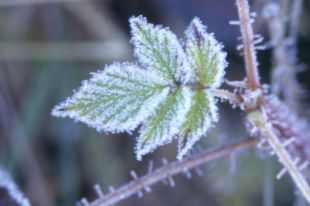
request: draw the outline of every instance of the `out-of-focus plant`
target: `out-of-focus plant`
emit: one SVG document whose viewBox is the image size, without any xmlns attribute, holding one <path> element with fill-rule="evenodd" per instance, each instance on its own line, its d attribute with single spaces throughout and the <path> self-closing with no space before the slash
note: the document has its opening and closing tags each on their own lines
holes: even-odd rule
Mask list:
<svg viewBox="0 0 310 206">
<path fill-rule="evenodd" d="M 7 171 L 5 171 L 0 165 L 0 205 L 7 206 L 30 206 L 30 202 L 29 201 L 19 189 L 14 182 Z"/>
<path fill-rule="evenodd" d="M 71 118 L 85 123 L 101 132 L 131 132 L 140 126 L 136 149 L 137 160 L 142 160 L 142 156 L 153 151 L 159 146 L 169 143 L 176 138 L 179 142 L 178 161 L 166 165 L 139 178 L 134 171 L 132 174 L 134 181 L 116 190 L 112 189 L 110 194 L 104 196 L 100 187 L 96 187 L 99 198 L 90 203 L 85 199 L 81 202 L 86 205 L 111 205 L 135 193 L 141 194 L 142 190 L 150 191 L 150 186 L 163 179 L 170 179 L 174 175 L 193 168 L 211 160 L 230 154 L 257 144 L 259 149 L 269 149 L 270 153 L 276 155 L 283 168 L 276 177 L 279 178 L 288 172 L 306 200 L 310 203 L 310 188 L 304 173 L 310 159 L 309 148 L 309 125 L 275 95 L 269 93 L 265 85 L 261 84 L 258 70 L 256 52 L 262 40 L 261 36 L 253 34 L 251 23 L 254 21 L 250 14 L 247 0 L 236 0 L 239 17 L 239 21 L 232 21 L 231 24 L 240 25 L 242 44 L 239 48 L 243 51 L 245 63 L 246 77 L 244 81 L 226 82 L 235 92 L 219 89 L 224 80 L 224 70 L 227 66 L 226 55 L 221 44 L 214 38 L 213 34 L 207 33 L 206 28 L 198 18 L 194 18 L 185 33 L 185 40 L 181 41 L 167 28 L 151 24 L 142 16 L 130 18 L 130 22 L 132 38 L 138 63 L 116 63 L 107 67 L 101 71 L 94 73 L 91 79 L 83 82 L 82 86 L 77 90 L 73 96 L 54 108 L 52 115 Z M 240 108 L 245 117 L 245 123 L 250 137 L 240 142 L 226 145 L 220 148 L 183 158 L 193 146 L 219 119 L 218 108 L 216 104 L 218 99 L 227 100 L 231 106 Z"/>
</svg>

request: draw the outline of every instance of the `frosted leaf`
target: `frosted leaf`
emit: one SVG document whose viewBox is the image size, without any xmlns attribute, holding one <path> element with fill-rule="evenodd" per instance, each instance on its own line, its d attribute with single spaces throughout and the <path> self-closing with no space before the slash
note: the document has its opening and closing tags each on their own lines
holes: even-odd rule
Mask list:
<svg viewBox="0 0 310 206">
<path fill-rule="evenodd" d="M 159 106 L 156 110 L 154 116 L 151 116 L 141 129 L 140 136 L 138 137 L 138 141 L 136 149 L 137 159 L 141 160 L 142 156 L 155 150 L 157 147 L 171 142 L 178 133 L 182 125 L 186 119 L 186 115 L 190 107 L 191 101 L 191 90 L 185 87 L 183 88 L 178 88 L 169 95 L 166 101 Z"/>
<path fill-rule="evenodd" d="M 30 202 L 29 201 L 19 189 L 14 182 L 9 174 L 0 166 L 0 205 L 11 205 L 26 206 L 30 206 Z"/>
<path fill-rule="evenodd" d="M 188 113 L 187 112 L 186 120 L 181 129 L 178 141 L 178 154 L 177 158 L 182 159 L 183 157 L 202 136 L 206 134 L 207 130 L 213 125 L 211 123 L 218 121 L 217 107 L 215 106 L 214 97 L 210 95 L 205 93 L 206 92 L 202 90 L 198 90 L 193 92 L 192 103 Z"/>
<path fill-rule="evenodd" d="M 223 46 L 215 39 L 213 35 L 206 32 L 206 28 L 197 17 L 194 18 L 185 32 L 186 40 L 186 53 L 189 63 L 191 70 L 191 75 L 195 82 L 199 82 L 201 84 L 206 87 L 216 88 L 220 86 L 223 80 L 223 77 L 225 73 L 224 70 L 227 66 L 226 57 L 226 53 L 222 51 Z"/>
<path fill-rule="evenodd" d="M 218 119 L 213 90 L 221 85 L 227 63 L 225 59 L 227 54 L 222 51 L 222 45 L 216 41 L 212 34 L 208 34 L 198 18 L 194 18 L 185 33 L 186 37 L 185 48 L 183 49 L 176 36 L 167 28 L 156 26 L 147 22 L 146 18 L 140 16 L 130 18 L 130 24 L 135 56 L 139 59 L 140 66 L 127 63 L 108 66 L 105 70 L 95 73 L 91 79 L 83 82 L 82 86 L 68 99 L 53 109 L 52 114 L 61 117 L 69 117 L 85 123 L 99 131 L 114 132 L 131 131 L 141 125 L 140 135 L 137 139 L 136 152 L 137 157 L 140 161 L 142 156 L 153 151 L 159 146 L 169 143 L 175 138 L 179 137 L 179 149 L 178 158 L 181 159 L 187 152 L 207 131 Z"/>
<path fill-rule="evenodd" d="M 169 90 L 164 80 L 160 77 L 152 72 L 140 69 L 138 66 L 131 64 L 114 64 L 106 68 L 102 71 L 95 73 L 91 79 L 83 82 L 83 84 L 73 96 L 54 108 L 52 115 L 60 117 L 69 117 L 85 123 L 99 131 L 108 131 L 113 132 L 126 131 L 130 131 L 134 129 L 151 114 L 159 103 L 165 100 Z"/>
<path fill-rule="evenodd" d="M 134 46 L 134 52 L 139 61 L 149 69 L 157 72 L 163 77 L 175 83 L 180 83 L 182 80 L 185 81 L 186 77 L 182 78 L 182 75 L 187 74 L 189 69 L 185 56 L 184 52 L 175 34 L 171 32 L 168 28 L 164 28 L 158 25 L 154 26 L 153 24 L 148 23 L 145 17 L 139 16 L 137 17 L 131 17 L 130 22 L 132 37 L 132 42 Z"/>
</svg>

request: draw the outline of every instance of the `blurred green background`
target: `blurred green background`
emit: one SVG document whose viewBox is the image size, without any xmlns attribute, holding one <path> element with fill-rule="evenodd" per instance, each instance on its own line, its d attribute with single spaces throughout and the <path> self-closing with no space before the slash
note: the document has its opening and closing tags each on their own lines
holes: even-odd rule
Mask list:
<svg viewBox="0 0 310 206">
<path fill-rule="evenodd" d="M 73 205 L 82 197 L 86 197 L 90 200 L 96 196 L 92 186 L 99 183 L 106 194 L 111 184 L 116 188 L 131 180 L 129 172 L 133 168 L 139 175 L 146 174 L 148 160 L 154 159 L 156 167 L 161 165 L 161 160 L 164 156 L 170 161 L 175 161 L 176 147 L 175 143 L 160 148 L 140 162 L 135 160 L 134 147 L 136 134 L 100 134 L 81 123 L 76 123 L 69 119 L 58 119 L 49 115 L 53 106 L 72 94 L 72 91 L 80 85 L 81 81 L 90 77 L 90 72 L 98 70 L 115 61 L 134 61 L 132 54 L 132 46 L 129 42 L 129 33 L 128 18 L 133 15 L 144 15 L 152 22 L 167 25 L 181 38 L 187 25 L 194 16 L 199 16 L 208 27 L 208 32 L 214 32 L 217 39 L 223 42 L 228 55 L 229 66 L 226 77 L 230 80 L 242 80 L 244 76 L 242 57 L 234 50 L 238 43 L 239 29 L 228 24 L 229 20 L 237 20 L 237 13 L 233 0 L 46 0 L 0 0 L 0 163 L 9 170 L 34 206 Z M 179 206 L 187 205 L 222 206 L 243 206 L 275 205 L 280 206 L 303 205 L 302 201 L 294 193 L 295 189 L 288 176 L 276 182 L 275 174 L 281 169 L 276 161 L 252 150 L 236 154 L 235 169 L 232 167 L 231 158 L 223 159 L 202 167 L 203 177 L 196 175 L 194 170 L 190 180 L 183 175 L 175 177 L 176 184 L 175 189 L 160 183 L 153 188 L 153 192 L 140 198 L 133 196 L 118 205 Z M 233 110 L 224 102 L 221 106 L 221 119 L 216 128 L 198 143 L 205 149 L 234 138 L 245 137 L 245 130 L 242 124 L 242 116 L 239 110 Z M 305 0 L 301 17 L 298 39 L 298 54 L 300 62 L 310 65 L 310 28 L 309 24 L 310 0 Z M 271 50 L 259 51 L 260 69 L 263 83 L 268 83 L 271 64 Z M 261 6 L 264 1 L 252 1 L 252 10 L 258 11 L 258 19 L 254 25 L 255 31 L 264 35 L 268 41 L 265 22 L 259 18 Z M 304 71 L 299 77 L 300 82 L 309 90 L 309 71 Z"/>
</svg>

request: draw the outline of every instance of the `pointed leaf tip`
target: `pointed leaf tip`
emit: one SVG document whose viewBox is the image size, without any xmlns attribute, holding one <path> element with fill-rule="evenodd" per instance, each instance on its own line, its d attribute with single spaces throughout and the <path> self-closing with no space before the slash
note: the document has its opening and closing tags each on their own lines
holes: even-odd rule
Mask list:
<svg viewBox="0 0 310 206">
<path fill-rule="evenodd" d="M 159 75 L 173 83 L 179 83 L 183 82 L 187 80 L 187 74 L 189 69 L 184 52 L 175 34 L 171 32 L 169 28 L 165 28 L 161 26 L 148 23 L 146 18 L 141 16 L 136 17 L 130 17 L 130 24 L 132 37 L 131 41 L 134 46 L 134 53 L 138 60 L 143 65 L 148 69 L 158 73 Z"/>
<path fill-rule="evenodd" d="M 222 51 L 223 47 L 221 43 L 220 43 L 215 39 L 213 34 L 207 33 L 206 28 L 202 23 L 199 18 L 195 17 L 190 24 L 185 32 L 186 40 L 186 48 L 185 48 L 191 70 L 191 76 L 193 77 L 194 81 L 202 83 L 205 87 L 217 88 L 222 84 L 224 77 L 225 72 L 224 70 L 227 66 L 226 57 L 226 53 Z"/>
</svg>

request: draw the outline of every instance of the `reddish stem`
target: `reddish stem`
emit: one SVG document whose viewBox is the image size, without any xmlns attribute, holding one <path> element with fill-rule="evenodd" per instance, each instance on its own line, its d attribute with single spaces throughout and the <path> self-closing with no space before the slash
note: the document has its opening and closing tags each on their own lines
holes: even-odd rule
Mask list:
<svg viewBox="0 0 310 206">
<path fill-rule="evenodd" d="M 247 0 L 236 0 L 240 22 L 241 33 L 244 47 L 244 56 L 246 69 L 246 73 L 248 81 L 248 86 L 249 88 L 254 90 L 260 87 L 261 85 L 259 79 L 259 77 L 257 65 L 257 59 L 253 41 L 254 40 L 254 36 L 252 27 L 251 23 L 249 7 Z"/>
</svg>

